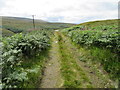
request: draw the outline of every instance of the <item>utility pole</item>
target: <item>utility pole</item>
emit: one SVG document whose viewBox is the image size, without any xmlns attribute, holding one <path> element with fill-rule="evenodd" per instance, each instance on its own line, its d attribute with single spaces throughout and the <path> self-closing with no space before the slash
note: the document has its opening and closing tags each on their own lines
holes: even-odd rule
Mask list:
<svg viewBox="0 0 120 90">
<path fill-rule="evenodd" d="M 35 23 L 34 16 L 36 15 L 32 15 L 33 19 L 33 27 L 35 31 Z"/>
</svg>

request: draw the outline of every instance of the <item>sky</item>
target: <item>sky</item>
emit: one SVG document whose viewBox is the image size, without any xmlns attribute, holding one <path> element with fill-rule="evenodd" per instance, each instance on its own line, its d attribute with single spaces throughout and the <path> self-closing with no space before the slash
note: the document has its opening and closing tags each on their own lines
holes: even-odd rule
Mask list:
<svg viewBox="0 0 120 90">
<path fill-rule="evenodd" d="M 118 17 L 118 4 L 119 0 L 0 0 L 0 16 L 8 16 L 21 17 L 32 18 L 32 15 L 35 15 L 35 19 L 40 19 L 51 22 L 58 22 L 71 23 L 75 23 L 77 24 L 89 21 L 101 20 L 108 19 L 117 19 Z"/>
</svg>

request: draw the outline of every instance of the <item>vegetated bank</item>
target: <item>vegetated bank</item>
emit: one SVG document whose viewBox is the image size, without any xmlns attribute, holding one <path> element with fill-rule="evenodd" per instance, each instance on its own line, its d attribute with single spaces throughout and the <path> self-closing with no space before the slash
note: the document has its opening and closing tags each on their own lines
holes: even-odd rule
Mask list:
<svg viewBox="0 0 120 90">
<path fill-rule="evenodd" d="M 90 54 L 89 56 L 89 54 L 88 50 L 85 50 L 82 46 L 79 50 L 74 44 L 75 43 L 72 43 L 69 37 L 67 37 L 61 33 L 59 32 L 58 36 L 60 56 L 61 62 L 61 72 L 63 80 L 62 87 L 65 88 L 117 88 L 118 86 L 118 84 L 112 80 L 111 80 L 109 76 L 105 71 L 105 70 L 95 63 L 92 63 L 88 60 L 91 59 L 92 59 Z M 82 62 L 85 60 L 87 60 L 87 62 Z"/>
<path fill-rule="evenodd" d="M 82 51 L 86 53 L 82 56 L 84 56 L 84 58 L 79 60 L 86 62 L 100 63 L 100 66 L 102 66 L 110 76 L 113 80 L 118 81 L 120 80 L 120 63 L 119 59 L 120 47 L 120 40 L 119 36 L 120 34 L 118 30 L 118 20 L 104 20 L 102 21 L 96 21 L 84 23 L 78 25 L 62 30 L 63 33 L 71 38 L 72 41 L 80 48 L 84 48 L 84 51 Z"/>
<path fill-rule="evenodd" d="M 12 35 L 14 36 L 9 37 L 5 37 L 1 39 L 1 44 L 0 42 L 2 52 L 1 57 L 0 55 L 2 61 L 0 64 L 0 65 L 2 68 L 2 82 L 1 84 L 2 88 L 36 88 L 40 78 L 41 78 L 43 68 L 45 60 L 45 57 L 47 57 L 47 53 L 50 46 L 50 31 L 46 31 L 48 30 L 44 31 L 34 31 L 27 34 L 21 34 L 23 33 Z"/>
<path fill-rule="evenodd" d="M 0 65 L 2 68 L 2 80 L 0 84 L 2 87 L 3 88 L 35 88 L 40 86 L 38 85 L 42 75 L 42 71 L 44 66 L 45 61 L 48 56 L 51 40 L 50 38 L 54 29 L 61 29 L 72 26 L 75 24 L 59 23 L 52 23 L 41 20 L 35 20 L 35 24 L 36 28 L 34 30 L 33 28 L 32 19 L 23 18 L 15 17 L 2 17 L 2 27 L 0 27 L 0 31 L 2 31 L 2 35 L 0 38 L 1 51 L 2 51 L 0 55 L 2 63 L 1 61 Z M 7 37 L 8 36 L 10 37 Z"/>
</svg>

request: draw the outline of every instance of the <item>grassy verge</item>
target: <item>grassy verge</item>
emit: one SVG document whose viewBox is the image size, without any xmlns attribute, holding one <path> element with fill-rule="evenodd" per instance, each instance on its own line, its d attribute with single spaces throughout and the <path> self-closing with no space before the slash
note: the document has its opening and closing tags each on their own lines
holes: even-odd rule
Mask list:
<svg viewBox="0 0 120 90">
<path fill-rule="evenodd" d="M 109 20 L 99 21 L 89 22 L 78 25 L 75 26 L 67 29 L 62 30 L 63 33 L 70 37 L 73 42 L 77 44 L 81 47 L 83 45 L 82 49 L 86 49 L 82 52 L 86 53 L 84 55 L 80 60 L 86 62 L 90 61 L 91 62 L 95 63 L 99 63 L 101 67 L 103 67 L 105 71 L 109 74 L 112 79 L 115 80 L 120 81 L 120 60 L 119 62 L 120 55 L 119 57 L 120 49 L 120 43 L 118 39 L 119 39 L 118 25 L 118 21 L 117 19 L 115 20 Z"/>
<path fill-rule="evenodd" d="M 63 70 L 65 67 L 63 66 L 67 65 L 65 66 L 72 71 L 74 72 L 68 73 L 68 74 L 67 78 L 68 77 L 72 74 L 74 74 L 72 76 L 76 78 L 77 77 L 75 74 L 74 76 L 75 72 L 72 70 L 75 70 L 77 71 L 78 75 L 80 75 L 81 78 L 77 79 L 82 83 L 81 85 L 80 87 L 85 88 L 83 87 L 92 88 L 90 87 L 99 88 L 117 88 L 118 86 L 118 81 L 110 79 L 110 74 L 105 71 L 103 64 L 100 63 L 101 59 L 103 59 L 103 61 L 106 57 L 108 61 L 109 60 L 114 60 L 115 56 L 113 59 L 109 59 L 113 57 L 113 54 L 109 51 L 111 50 L 102 49 L 95 47 L 93 47 L 89 48 L 85 46 L 81 46 L 72 42 L 71 46 L 70 44 L 71 40 L 67 40 L 70 38 L 65 37 L 67 36 L 61 35 L 60 37 L 59 35 L 60 45 L 61 56 L 63 63 L 62 62 Z M 86 79 L 87 84 L 80 80 L 84 78 L 84 77 L 89 79 Z M 72 63 L 74 62 L 74 64 L 78 64 L 76 65 L 77 66 L 77 67 L 71 65 L 69 64 Z M 76 70 L 78 66 L 77 65 L 79 65 L 80 70 Z M 97 52 L 100 55 L 96 55 Z M 74 67 L 74 69 L 70 68 L 73 67 Z M 78 62 L 75 62 L 76 60 Z M 66 70 L 63 71 L 65 71 L 66 74 Z M 69 79 L 68 82 L 70 82 Z M 83 83 L 85 84 L 83 85 L 82 85 Z M 108 55 L 105 54 L 107 53 Z M 107 57 L 110 56 L 109 58 Z M 101 58 L 96 58 L 99 57 Z M 83 72 L 81 73 L 78 72 Z M 72 79 L 74 79 L 73 77 Z M 73 81 L 74 83 L 74 80 Z"/>
<path fill-rule="evenodd" d="M 44 67 L 46 60 L 47 56 L 48 58 L 48 52 L 50 51 L 46 50 L 48 51 L 43 51 L 43 52 L 36 56 L 31 58 L 32 59 L 27 60 L 26 59 L 22 65 L 23 69 L 24 67 L 24 72 L 28 73 L 27 74 L 27 77 L 28 79 L 22 83 L 21 83 L 20 87 L 23 88 L 39 88 L 39 84 L 41 80 L 43 72 Z"/>
<path fill-rule="evenodd" d="M 81 57 L 81 61 L 88 62 L 88 61 L 92 61 L 94 63 L 100 63 L 100 64 L 104 69 L 105 70 L 108 72 L 113 80 L 118 79 L 120 78 L 118 77 L 120 77 L 118 73 L 120 69 L 119 56 L 117 54 L 113 53 L 109 50 L 104 48 L 92 47 L 87 47 L 87 48 L 83 46 L 82 48 L 84 48 L 85 56 L 84 54 L 82 59 Z M 81 47 L 78 48 L 81 49 Z"/>
<path fill-rule="evenodd" d="M 110 52 L 110 50 L 100 48 L 94 47 L 90 47 L 92 48 L 88 49 L 90 53 L 91 56 L 93 56 L 91 60 L 94 62 L 100 62 L 101 64 L 102 67 L 103 65 L 104 70 L 108 72 L 109 73 L 111 78 L 114 80 L 119 79 L 120 81 L 119 69 L 120 71 L 120 64 L 118 56 L 119 57 L 117 54 Z"/>
<path fill-rule="evenodd" d="M 76 59 L 72 53 L 72 51 L 70 51 L 69 46 L 67 46 L 65 42 L 60 35 L 59 36 L 58 41 L 59 39 L 59 45 L 61 57 L 61 72 L 64 79 L 64 82 L 63 87 L 68 88 L 92 88 L 91 82 L 90 82 L 88 78 L 84 72 L 78 65 L 76 61 Z"/>
<path fill-rule="evenodd" d="M 99 64 L 98 66 L 103 68 L 105 71 L 113 81 L 117 82 L 120 81 L 120 74 L 119 76 L 120 69 L 120 65 L 119 58 L 120 58 L 118 53 L 115 47 L 113 48 L 114 50 L 107 48 L 99 44 L 97 45 L 99 46 L 91 45 L 90 46 L 86 44 L 81 44 L 82 40 L 85 41 L 83 40 L 88 39 L 88 37 L 84 38 L 85 37 L 79 38 L 82 36 L 79 33 L 82 33 L 83 35 L 82 31 L 81 32 L 73 34 L 72 32 L 71 35 L 72 36 L 70 36 L 73 43 L 75 43 L 75 47 L 76 46 L 81 50 L 79 51 L 83 52 L 81 57 L 80 58 L 81 61 L 95 64 Z M 88 41 L 93 40 L 91 39 L 84 42 L 90 42 Z M 71 33 L 69 32 L 67 36 Z M 87 31 L 88 33 L 91 31 Z M 91 37 L 94 35 L 89 36 Z M 115 44 L 114 42 L 113 45 Z M 117 43 L 119 43 L 118 41 Z M 66 33 L 65 34 L 66 36 Z M 77 35 L 78 34 L 78 37 Z"/>
<path fill-rule="evenodd" d="M 120 72 L 115 70 L 120 70 L 119 68 L 120 64 L 118 61 L 118 57 L 117 54 L 113 53 L 112 54 L 110 50 L 96 47 L 91 47 L 81 46 L 77 44 L 76 44 L 73 42 L 72 44 L 78 48 L 80 52 L 82 52 L 79 58 L 79 60 L 85 63 L 86 63 L 87 66 L 92 68 L 95 72 L 98 77 L 102 79 L 100 80 L 104 80 L 103 84 L 104 83 L 107 83 L 108 84 L 110 88 L 118 88 L 119 77 L 120 77 L 118 73 L 114 73 L 116 72 Z"/>
</svg>

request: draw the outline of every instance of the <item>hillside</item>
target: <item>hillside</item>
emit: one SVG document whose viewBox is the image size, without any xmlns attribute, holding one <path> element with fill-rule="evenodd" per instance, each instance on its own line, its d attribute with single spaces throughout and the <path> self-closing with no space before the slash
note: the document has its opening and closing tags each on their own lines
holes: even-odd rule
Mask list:
<svg viewBox="0 0 120 90">
<path fill-rule="evenodd" d="M 14 33 L 17 33 L 29 31 L 33 30 L 33 24 L 32 19 L 19 17 L 7 17 L 3 16 L 2 19 L 2 26 L 3 30 L 8 30 Z M 61 29 L 69 27 L 74 25 L 75 24 L 61 23 L 52 23 L 41 20 L 35 20 L 36 31 L 37 30 L 44 30 L 42 29 L 46 30 L 50 30 Z M 3 36 L 10 36 L 6 34 L 6 31 L 3 31 Z"/>
<path fill-rule="evenodd" d="M 115 19 L 111 20 L 107 20 L 95 21 L 82 23 L 66 29 L 70 30 L 68 31 L 73 30 L 104 30 L 102 31 L 107 30 L 114 30 L 112 29 L 117 30 L 118 30 L 118 19 Z"/>
<path fill-rule="evenodd" d="M 83 55 L 83 61 L 81 58 L 81 61 L 85 62 L 89 62 L 89 61 L 93 63 L 99 62 L 100 64 L 104 69 L 107 73 L 109 73 L 113 80 L 114 79 L 120 79 L 120 76 L 118 75 L 120 68 L 119 58 L 120 48 L 119 30 L 119 28 L 118 24 L 119 20 L 117 19 L 113 19 L 115 20 L 108 20 L 96 21 L 83 23 L 63 30 L 61 31 L 73 41 L 71 42 L 73 42 L 81 48 L 82 47 L 87 51 L 82 51 L 84 52 L 88 52 Z"/>
<path fill-rule="evenodd" d="M 2 31 L 2 35 L 3 37 L 6 36 L 11 36 L 15 34 L 15 33 L 11 31 L 4 28 L 0 28 L 0 31 Z"/>
<path fill-rule="evenodd" d="M 11 37 L 3 37 L 1 40 L 1 45 L 2 55 L 0 55 L 2 61 L 1 65 L 3 70 L 2 73 L 2 84 L 0 83 L 3 89 L 8 88 L 109 88 L 118 88 L 119 86 L 120 76 L 119 71 L 120 73 L 120 61 L 119 63 L 120 44 L 118 28 L 118 19 L 114 20 L 110 20 L 98 21 L 88 22 L 73 26 L 68 28 L 62 29 L 52 30 L 52 28 L 55 29 L 55 26 L 49 29 L 45 28 L 39 28 L 40 23 L 37 23 L 37 28 L 40 30 L 35 30 L 25 34 L 21 33 L 16 34 Z M 25 32 L 30 29 L 32 29 L 32 25 L 29 29 L 30 25 L 29 20 L 22 21 L 22 19 L 18 20 L 14 20 L 6 21 L 6 23 L 10 23 L 13 28 L 16 27 L 24 28 L 28 26 L 23 32 Z M 56 25 L 57 29 L 60 24 L 44 22 L 45 23 L 41 25 Z M 7 32 L 11 30 L 4 29 L 5 33 Z M 18 23 L 19 20 L 19 25 Z"/>
</svg>

